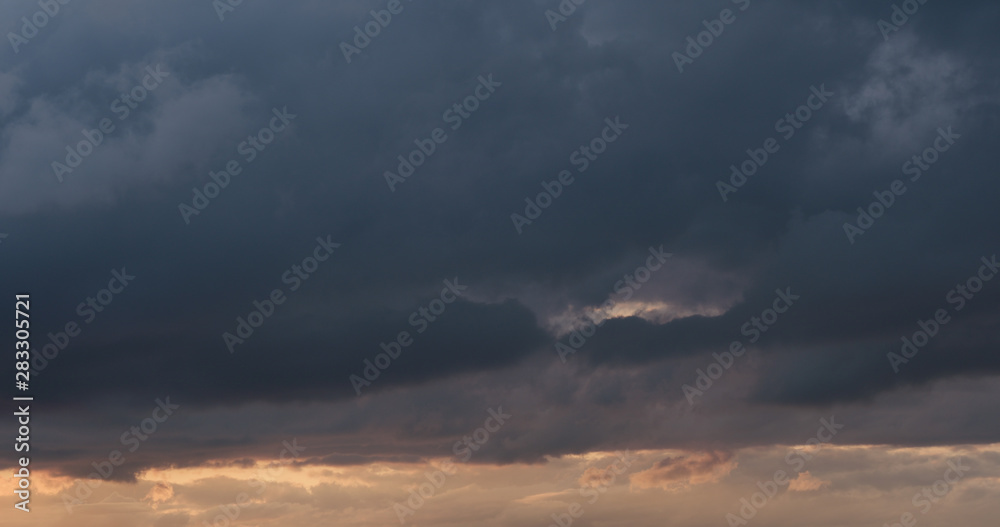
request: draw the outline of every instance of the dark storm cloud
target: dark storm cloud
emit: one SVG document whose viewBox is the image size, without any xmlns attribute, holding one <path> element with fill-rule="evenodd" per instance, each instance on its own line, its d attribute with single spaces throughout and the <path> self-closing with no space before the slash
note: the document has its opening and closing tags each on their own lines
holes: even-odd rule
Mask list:
<svg viewBox="0 0 1000 527">
<path fill-rule="evenodd" d="M 997 253 L 995 151 L 997 60 L 996 6 L 989 2 L 929 3 L 885 43 L 875 22 L 890 15 L 890 2 L 823 2 L 812 5 L 756 1 L 681 75 L 671 55 L 731 2 L 666 4 L 588 2 L 554 32 L 543 15 L 555 2 L 507 2 L 411 3 L 348 65 L 339 47 L 381 2 L 243 4 L 220 23 L 209 2 L 137 3 L 101 1 L 71 6 L 0 68 L 0 201 L 6 288 L 32 292 L 36 347 L 73 320 L 84 328 L 34 382 L 50 408 L 78 408 L 128 394 L 133 412 L 169 393 L 195 410 L 253 402 L 343 401 L 355 395 L 347 378 L 409 325 L 408 315 L 437 296 L 443 279 L 459 276 L 470 296 L 453 305 L 370 386 L 373 394 L 483 374 L 484 389 L 511 389 L 545 358 L 556 359 L 549 321 L 571 307 L 598 306 L 614 293 L 613 283 L 640 264 L 646 247 L 663 245 L 679 262 L 657 275 L 641 299 L 722 311 L 656 323 L 634 317 L 609 320 L 573 359 L 575 380 L 563 386 L 532 386 L 558 406 L 565 431 L 547 427 L 487 459 L 530 459 L 624 442 L 595 417 L 587 434 L 573 426 L 575 413 L 633 403 L 622 382 L 599 378 L 606 368 L 667 368 L 673 381 L 688 382 L 670 361 L 708 360 L 741 336 L 741 325 L 770 306 L 778 287 L 803 297 L 755 347 L 766 365 L 746 399 L 754 402 L 814 405 L 872 399 L 893 389 L 959 375 L 995 375 L 1000 367 L 995 350 L 1000 291 L 991 283 L 897 376 L 885 357 L 938 308 L 947 307 L 946 292 L 975 273 L 981 256 Z M 145 66 L 163 63 L 171 76 L 63 184 L 57 183 L 49 164 L 107 115 L 109 102 L 140 82 Z M 901 174 L 900 164 L 933 142 L 937 127 L 952 126 L 963 138 L 852 246 L 841 228 Z M 836 93 L 743 187 L 723 202 L 714 184 L 775 133 L 774 122 L 803 103 L 820 84 Z M 617 117 L 630 127 L 519 236 L 510 218 L 570 164 L 571 153 L 601 134 L 605 119 Z M 279 286 L 289 299 L 231 356 L 220 337 Z M 187 226 L 177 208 L 235 158 L 244 171 Z M 449 138 L 393 193 L 382 176 L 440 126 Z M 288 291 L 280 278 L 325 236 L 342 245 L 296 292 Z M 84 323 L 76 305 L 98 292 L 122 265 L 137 278 L 91 324 Z M 251 164 L 237 146 L 285 106 L 297 117 Z M 442 113 L 475 92 L 479 77 L 492 75 L 501 86 L 455 131 Z M 399 453 L 404 439 L 381 452 L 347 452 L 328 463 Z M 578 411 L 560 405 L 577 397 L 573 382 L 595 382 Z M 204 460 L 221 448 L 257 444 L 250 436 L 205 447 Z M 26 13 L 7 5 L 0 10 L 8 27 Z M 478 418 L 480 407 L 460 406 L 464 426 Z M 641 378 L 639 391 L 659 390 L 656 379 Z M 671 401 L 683 400 L 678 383 L 663 394 Z"/>
</svg>

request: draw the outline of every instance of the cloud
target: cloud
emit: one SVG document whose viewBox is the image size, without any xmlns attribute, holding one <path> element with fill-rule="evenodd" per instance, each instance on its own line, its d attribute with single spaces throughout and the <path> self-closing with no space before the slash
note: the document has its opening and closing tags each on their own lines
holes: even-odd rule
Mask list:
<svg viewBox="0 0 1000 527">
<path fill-rule="evenodd" d="M 204 1 L 185 0 L 159 5 L 105 0 L 70 6 L 9 62 L 0 78 L 0 219 L 8 290 L 31 289 L 38 348 L 76 322 L 83 331 L 33 380 L 50 416 L 36 440 L 48 455 L 37 463 L 64 474 L 84 475 L 148 414 L 154 398 L 170 396 L 185 406 L 114 474 L 127 480 L 152 467 L 189 466 L 272 455 L 273 446 L 293 434 L 313 439 L 312 463 L 337 467 L 434 458 L 481 424 L 483 409 L 505 404 L 519 416 L 475 458 L 477 463 L 542 463 L 551 456 L 627 447 L 719 450 L 794 441 L 832 406 L 852 424 L 837 441 L 879 444 L 990 443 L 1000 437 L 997 423 L 977 418 L 999 392 L 995 329 L 1000 318 L 1000 291 L 991 283 L 897 376 L 885 356 L 944 304 L 947 292 L 975 273 L 981 256 L 995 253 L 997 179 L 994 172 L 998 35 L 982 29 L 997 7 L 987 0 L 931 5 L 886 44 L 875 28 L 889 7 L 868 2 L 755 4 L 682 76 L 670 58 L 711 14 L 700 2 L 586 4 L 570 21 L 551 32 L 542 1 L 410 5 L 349 65 L 338 48 L 376 5 L 305 2 L 243 4 L 222 23 Z M 53 181 L 50 164 L 86 128 L 92 128 L 149 64 L 161 62 L 171 75 L 63 185 Z M 962 141 L 852 246 L 842 230 L 933 136 L 937 126 L 954 125 Z M 775 132 L 774 125 L 824 81 L 837 98 L 814 115 L 729 202 L 722 203 L 714 184 Z M 298 113 L 293 129 L 272 143 L 188 226 L 177 209 L 238 153 L 238 145 L 265 125 L 273 106 Z M 348 380 L 402 331 L 417 331 L 408 317 L 438 294 L 442 280 L 457 276 L 470 287 L 469 297 L 449 307 L 358 399 Z M 509 218 L 572 163 L 569 157 L 599 134 L 604 118 L 618 116 L 631 127 L 521 236 Z M 316 237 L 329 235 L 344 245 L 232 355 L 221 339 L 309 255 Z M 553 348 L 567 324 L 612 298 L 623 305 L 564 365 Z M 750 347 L 693 409 L 680 389 L 736 339 Z M 450 137 L 396 192 L 389 192 L 382 174 L 439 125 Z M 791 286 L 803 298 L 751 346 L 743 328 L 772 305 L 775 289 Z M 77 311 L 107 285 L 109 270 L 125 265 L 138 279 L 88 324 Z M 490 73 L 503 85 L 455 131 L 442 116 Z M 661 245 L 676 256 L 627 300 L 618 286 L 644 264 L 648 247 Z M 696 458 L 669 462 L 639 479 L 654 487 L 700 478 Z M 4 21 L 30 15 L 4 3 Z M 81 406 L 104 409 L 82 419 Z"/>
<path fill-rule="evenodd" d="M 731 453 L 716 451 L 685 454 L 679 456 L 666 458 L 656 462 L 653 467 L 631 475 L 630 480 L 633 487 L 641 489 L 658 488 L 672 491 L 676 490 L 687 489 L 691 486 L 717 482 L 726 476 L 736 468 L 737 464 Z"/>
<path fill-rule="evenodd" d="M 831 482 L 822 480 L 811 475 L 809 471 L 805 471 L 798 474 L 796 478 L 792 479 L 789 483 L 789 491 L 796 492 L 807 492 L 819 490 L 829 486 Z"/>
<path fill-rule="evenodd" d="M 151 506 L 155 509 L 158 504 L 170 500 L 174 495 L 173 487 L 169 483 L 163 482 L 158 482 L 153 486 L 142 500 L 142 501 L 151 503 Z"/>
</svg>

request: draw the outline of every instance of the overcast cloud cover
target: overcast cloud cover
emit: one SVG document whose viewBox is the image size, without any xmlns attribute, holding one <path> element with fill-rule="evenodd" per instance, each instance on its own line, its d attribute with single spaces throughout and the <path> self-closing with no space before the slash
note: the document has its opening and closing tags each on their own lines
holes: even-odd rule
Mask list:
<svg viewBox="0 0 1000 527">
<path fill-rule="evenodd" d="M 909 487 L 933 484 L 956 454 L 975 461 L 974 481 L 937 517 L 916 513 L 926 525 L 995 525 L 1000 485 L 1000 332 L 1000 280 L 994 281 L 1000 226 L 997 139 L 1000 128 L 1000 4 L 986 0 L 929 0 L 891 32 L 892 1 L 586 1 L 560 20 L 558 0 L 400 2 L 401 9 L 358 54 L 343 51 L 387 0 L 254 2 L 77 0 L 62 6 L 32 38 L 0 48 L 0 244 L 3 292 L 31 294 L 33 518 L 8 507 L 3 522 L 21 525 L 203 525 L 246 486 L 241 470 L 277 463 L 283 440 L 308 446 L 235 525 L 388 525 L 427 464 L 453 455 L 453 444 L 483 425 L 493 408 L 513 416 L 468 461 L 453 494 L 407 520 L 416 525 L 544 525 L 566 507 L 537 505 L 588 483 L 626 449 L 639 456 L 624 479 L 576 525 L 720 525 L 782 462 L 784 451 L 813 437 L 822 417 L 842 424 L 827 455 L 791 486 L 765 525 L 803 524 L 803 496 L 822 504 L 812 525 L 880 525 L 911 509 Z M 69 512 L 62 497 L 123 442 L 119 438 L 167 398 L 179 408 L 114 471 L 84 516 Z M 278 288 L 285 300 L 242 343 L 226 337 Z M 54 167 L 105 119 L 115 126 L 70 173 Z M 0 3 L 0 30 L 16 34 L 40 7 L 33 2 Z M 692 60 L 677 59 L 725 8 L 734 19 Z M 375 379 L 365 367 L 404 330 L 413 341 Z M 430 141 L 437 127 L 444 138 L 408 178 L 398 179 L 400 160 Z M 730 173 L 770 144 L 777 146 L 737 190 Z M 937 331 L 917 353 L 904 357 L 903 343 L 938 315 Z M 101 310 L 85 304 L 117 276 L 134 276 Z M 39 353 L 69 322 L 81 329 L 53 359 Z M 543 209 L 525 210 L 565 172 L 573 177 Z M 215 184 L 228 165 L 240 169 L 207 205 L 196 194 Z M 305 278 L 292 268 L 320 254 L 330 256 Z M 243 142 L 270 125 L 272 141 L 257 150 Z M 131 107 L 118 99 L 145 82 L 145 98 Z M 459 119 L 452 107 L 473 96 L 476 108 Z M 573 152 L 613 137 L 599 156 Z M 858 228 L 881 194 L 884 213 Z M 17 422 L 8 415 L 0 426 L 13 439 Z M 19 454 L 2 460 L 12 474 Z"/>
</svg>

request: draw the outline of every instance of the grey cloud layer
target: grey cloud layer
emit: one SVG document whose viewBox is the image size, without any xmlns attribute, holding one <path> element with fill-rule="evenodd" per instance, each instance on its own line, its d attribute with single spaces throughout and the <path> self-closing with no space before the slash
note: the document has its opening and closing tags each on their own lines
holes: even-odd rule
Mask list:
<svg viewBox="0 0 1000 527">
<path fill-rule="evenodd" d="M 753 349 L 762 364 L 732 395 L 751 407 L 775 403 L 808 406 L 868 401 L 892 391 L 949 377 L 996 375 L 1000 284 L 990 284 L 897 376 L 884 356 L 942 306 L 949 290 L 975 273 L 979 257 L 999 252 L 995 149 L 997 102 L 996 6 L 989 2 L 928 3 L 902 31 L 884 43 L 875 23 L 891 11 L 879 2 L 755 2 L 682 76 L 670 56 L 727 3 L 589 2 L 553 33 L 543 14 L 549 2 L 410 4 L 361 55 L 346 64 L 338 46 L 379 2 L 243 4 L 221 24 L 207 2 L 73 4 L 16 55 L 8 48 L 0 82 L 0 210 L 5 291 L 29 285 L 46 332 L 78 319 L 77 304 L 98 291 L 110 269 L 126 266 L 137 278 L 35 382 L 54 412 L 129 394 L 133 409 L 167 393 L 201 410 L 224 404 L 345 401 L 354 395 L 347 378 L 408 324 L 409 313 L 435 296 L 442 279 L 458 276 L 470 286 L 470 298 L 454 305 L 371 387 L 376 395 L 474 375 L 496 393 L 537 382 L 529 372 L 556 356 L 547 322 L 571 307 L 599 306 L 650 245 L 662 245 L 677 256 L 638 299 L 725 312 L 657 323 L 634 317 L 608 321 L 577 355 L 565 388 L 531 387 L 541 406 L 561 401 L 577 384 L 600 383 L 607 371 L 645 367 L 634 382 L 648 394 L 660 383 L 654 372 L 671 372 L 663 397 L 683 402 L 679 384 L 740 335 L 741 325 L 770 304 L 776 288 L 790 286 L 803 298 Z M 155 63 L 163 63 L 171 75 L 62 185 L 49 165 L 108 113 L 108 104 Z M 232 356 L 220 336 L 281 282 L 282 272 L 308 254 L 316 236 L 329 234 L 343 246 Z M 932 142 L 939 126 L 960 132 L 961 140 L 852 246 L 841 226 L 898 177 L 902 163 Z M 618 116 L 631 127 L 520 237 L 509 217 L 569 165 L 569 154 L 600 133 L 604 118 Z M 772 135 L 775 121 L 796 108 L 821 83 L 837 94 L 725 204 L 714 184 Z M 238 145 L 267 122 L 272 107 L 286 107 L 299 117 L 187 226 L 177 210 L 237 153 Z M 442 112 L 470 93 L 487 73 L 503 84 L 394 194 L 381 176 L 442 122 Z M 612 429 L 575 439 L 556 435 L 511 445 L 495 459 L 523 459 L 621 443 Z M 633 405 L 613 383 L 581 402 L 586 409 Z M 28 12 L 4 5 L 0 19 L 11 26 Z M 997 440 L 993 430 L 958 436 Z M 479 408 L 454 407 L 457 414 L 478 414 Z M 653 433 L 650 443 L 675 441 Z"/>
</svg>

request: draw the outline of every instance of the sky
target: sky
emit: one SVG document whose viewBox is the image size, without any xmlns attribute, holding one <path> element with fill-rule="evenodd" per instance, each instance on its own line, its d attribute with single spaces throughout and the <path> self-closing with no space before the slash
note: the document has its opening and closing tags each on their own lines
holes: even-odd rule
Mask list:
<svg viewBox="0 0 1000 527">
<path fill-rule="evenodd" d="M 995 526 L 1000 507 L 1000 287 L 997 140 L 1000 123 L 1000 5 L 990 1 L 590 0 L 426 1 L 44 0 L 0 3 L 0 255 L 0 286 L 18 325 L 2 332 L 16 353 L 2 367 L 13 380 L 0 425 L 8 446 L 0 460 L 9 491 L 0 522 L 28 526 L 490 526 Z"/>
</svg>

